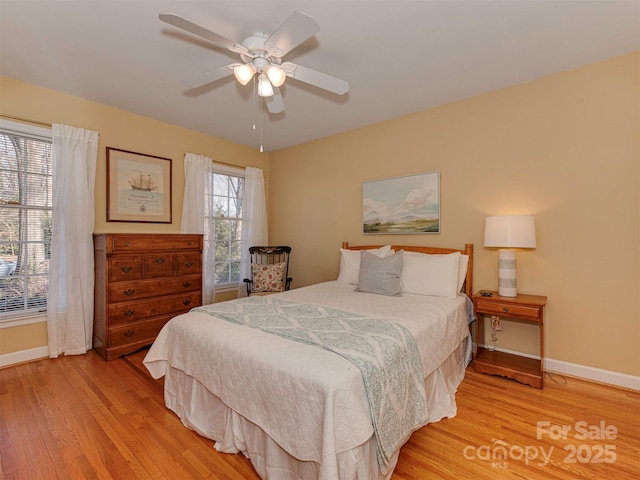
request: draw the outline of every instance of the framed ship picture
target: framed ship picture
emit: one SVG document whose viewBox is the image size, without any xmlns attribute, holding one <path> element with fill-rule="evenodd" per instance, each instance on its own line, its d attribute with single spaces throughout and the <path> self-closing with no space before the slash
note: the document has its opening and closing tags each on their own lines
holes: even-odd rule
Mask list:
<svg viewBox="0 0 640 480">
<path fill-rule="evenodd" d="M 106 151 L 107 173 L 107 222 L 172 223 L 172 182 L 172 163 L 171 159 L 107 147 Z"/>
</svg>

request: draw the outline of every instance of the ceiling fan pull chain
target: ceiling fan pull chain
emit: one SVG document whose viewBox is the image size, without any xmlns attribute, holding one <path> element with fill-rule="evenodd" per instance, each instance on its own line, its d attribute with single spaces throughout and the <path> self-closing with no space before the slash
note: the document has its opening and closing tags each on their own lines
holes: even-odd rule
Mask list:
<svg viewBox="0 0 640 480">
<path fill-rule="evenodd" d="M 256 81 L 254 75 L 253 82 L 253 89 L 254 93 L 253 100 L 253 129 L 255 132 L 256 128 L 256 108 L 257 88 Z"/>
<path fill-rule="evenodd" d="M 262 110 L 263 102 L 261 98 L 260 101 L 260 152 L 263 153 L 263 114 Z"/>
</svg>

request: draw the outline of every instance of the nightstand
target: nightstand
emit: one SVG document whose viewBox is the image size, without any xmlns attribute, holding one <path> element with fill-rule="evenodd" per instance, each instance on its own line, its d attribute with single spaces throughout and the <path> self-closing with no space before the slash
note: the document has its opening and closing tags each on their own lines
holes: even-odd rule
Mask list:
<svg viewBox="0 0 640 480">
<path fill-rule="evenodd" d="M 476 372 L 502 376 L 514 379 L 522 383 L 538 388 L 543 388 L 544 378 L 544 310 L 547 297 L 534 295 L 519 294 L 515 297 L 500 297 L 496 291 L 490 291 L 491 296 L 483 296 L 480 291 L 472 296 L 476 315 L 476 345 L 473 365 Z M 540 360 L 517 355 L 491 350 L 484 347 L 484 315 L 503 317 L 505 319 L 517 319 L 538 324 L 540 332 Z"/>
</svg>

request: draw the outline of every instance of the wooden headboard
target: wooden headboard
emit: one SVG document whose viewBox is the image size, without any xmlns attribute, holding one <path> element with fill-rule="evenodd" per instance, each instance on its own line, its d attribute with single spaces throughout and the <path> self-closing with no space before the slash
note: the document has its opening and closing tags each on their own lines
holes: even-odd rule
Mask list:
<svg viewBox="0 0 640 480">
<path fill-rule="evenodd" d="M 402 250 L 428 254 L 446 254 L 458 252 L 469 256 L 468 268 L 467 270 L 464 288 L 466 295 L 471 298 L 473 291 L 473 244 L 466 244 L 465 249 L 461 250 L 452 248 L 417 246 L 391 245 L 391 248 L 396 251 Z M 354 250 L 373 249 L 382 247 L 383 245 L 349 246 L 348 242 L 342 242 L 342 248 L 345 249 Z"/>
</svg>

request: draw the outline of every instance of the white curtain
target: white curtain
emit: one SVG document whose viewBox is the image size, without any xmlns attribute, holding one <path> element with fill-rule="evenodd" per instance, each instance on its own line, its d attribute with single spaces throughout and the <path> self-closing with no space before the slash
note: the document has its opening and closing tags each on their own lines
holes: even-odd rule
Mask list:
<svg viewBox="0 0 640 480">
<path fill-rule="evenodd" d="M 212 159 L 201 155 L 186 153 L 185 158 L 185 183 L 181 224 L 181 232 L 187 234 L 204 234 L 203 265 L 203 305 L 212 304 L 215 298 L 215 237 L 212 222 L 208 223 L 205 231 L 205 209 L 212 212 L 212 205 L 205 203 L 213 201 L 213 196 L 209 193 L 210 185 L 209 177 L 213 167 Z"/>
<path fill-rule="evenodd" d="M 240 281 L 238 295 L 239 297 L 246 296 L 246 287 L 243 280 L 245 278 L 250 278 L 251 271 L 249 254 L 248 250 L 250 246 L 264 245 L 268 245 L 268 235 L 266 205 L 263 171 L 259 168 L 247 167 L 245 174 L 243 205 L 243 216 L 241 250 Z"/>
<path fill-rule="evenodd" d="M 92 348 L 94 295 L 94 274 L 93 235 L 95 214 L 94 192 L 98 142 L 98 133 L 54 123 L 52 130 L 54 163 L 52 229 L 47 301 L 47 318 L 49 357 L 55 358 L 62 354 L 72 355 L 85 353 Z"/>
</svg>

